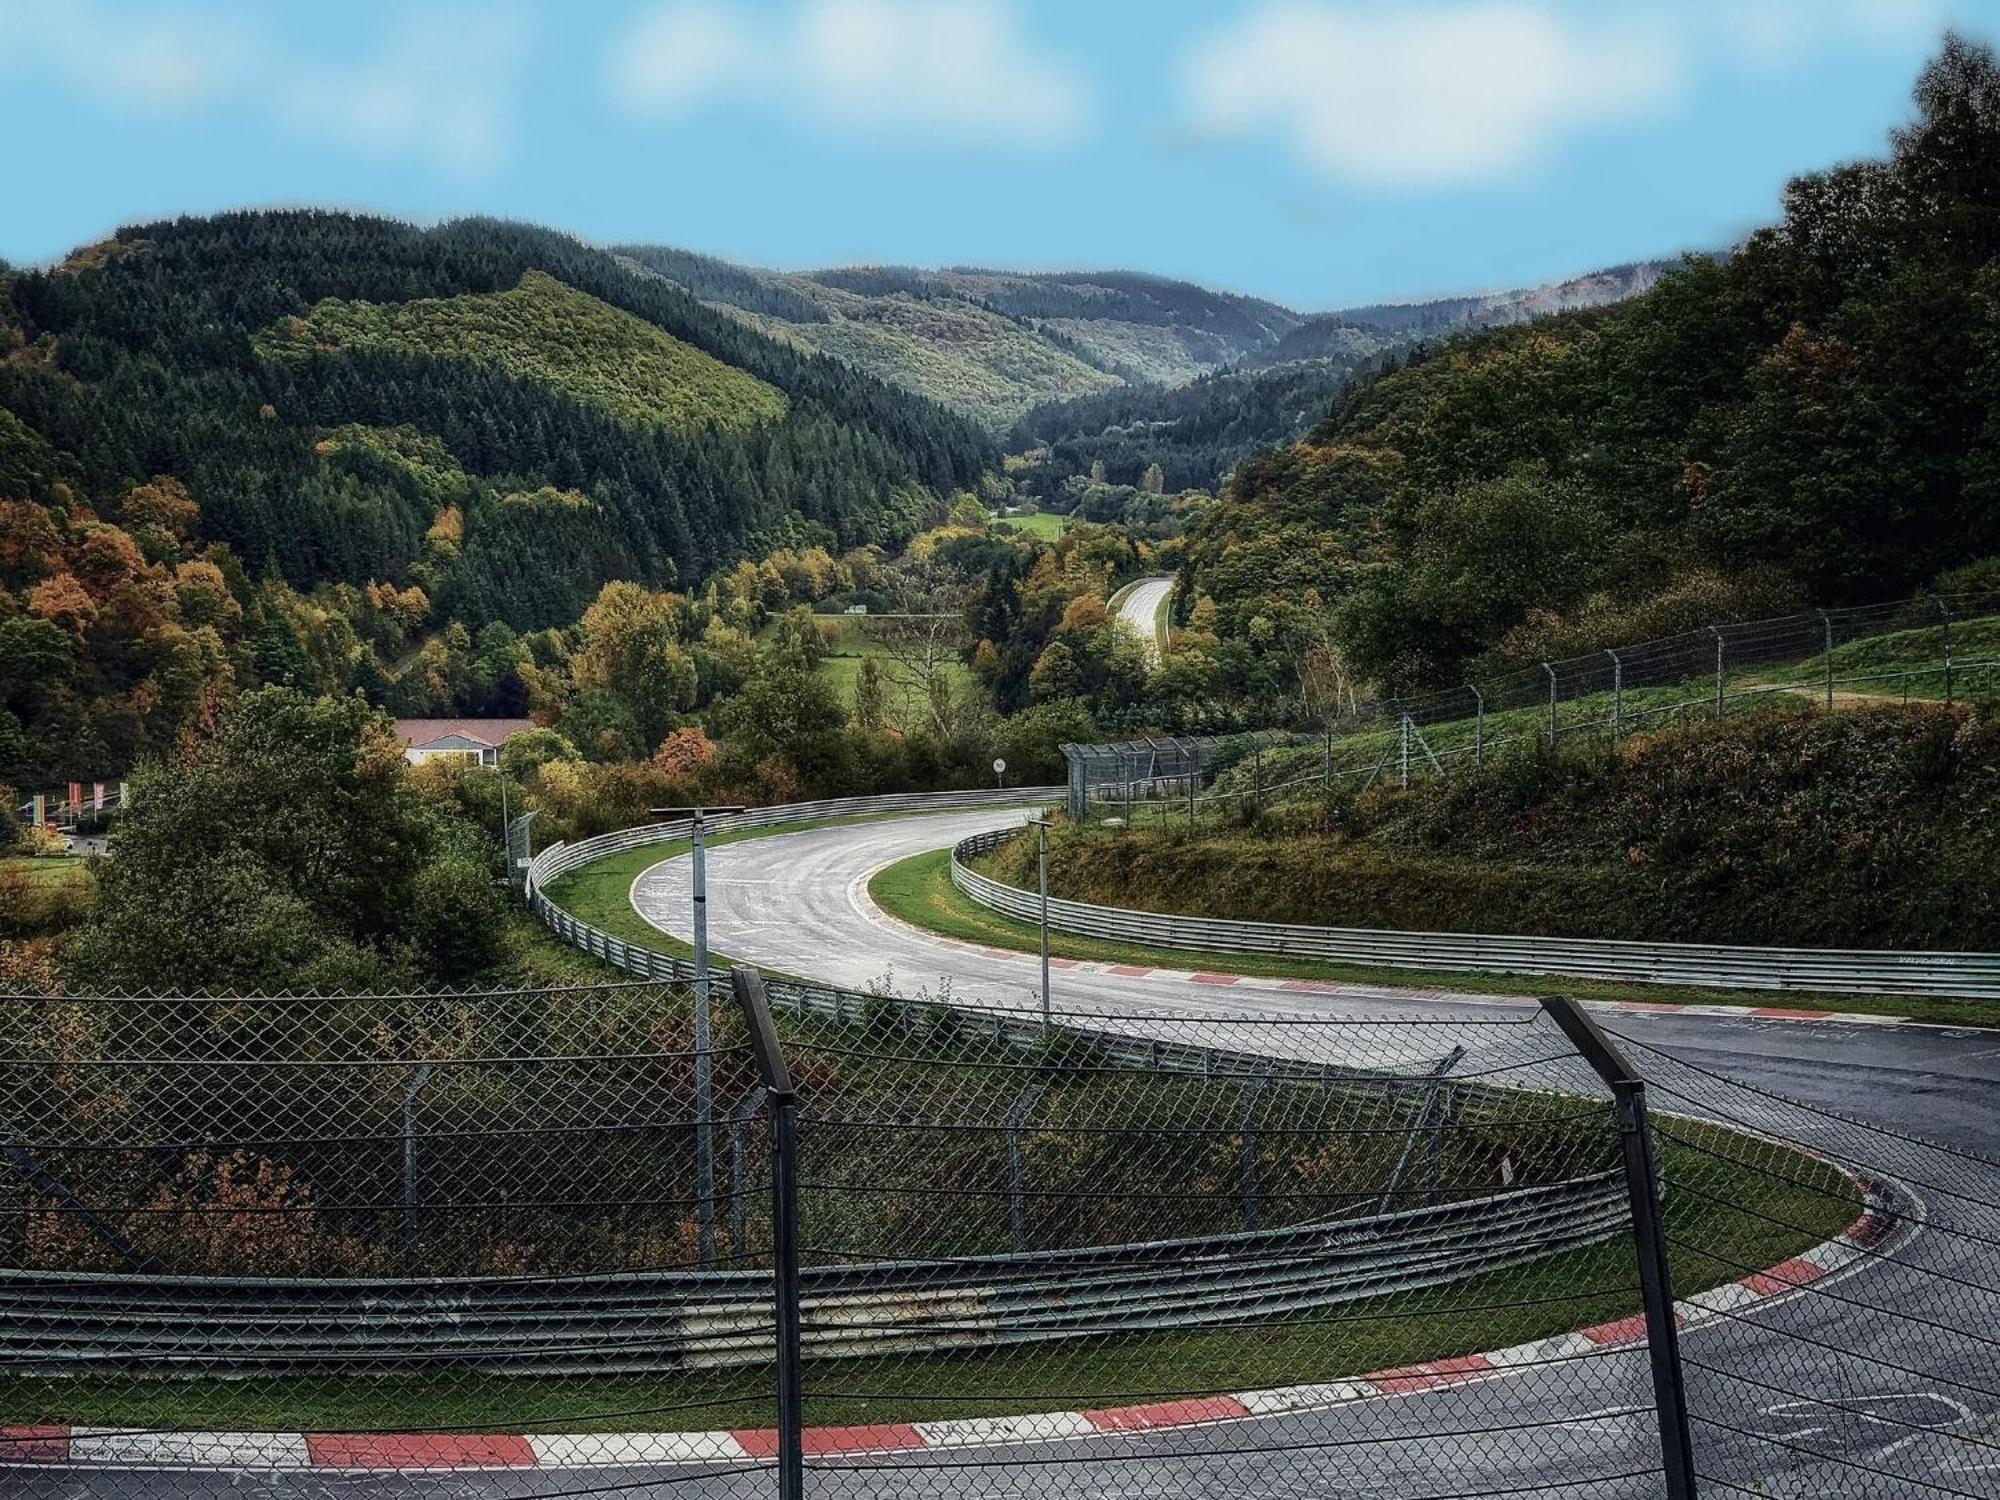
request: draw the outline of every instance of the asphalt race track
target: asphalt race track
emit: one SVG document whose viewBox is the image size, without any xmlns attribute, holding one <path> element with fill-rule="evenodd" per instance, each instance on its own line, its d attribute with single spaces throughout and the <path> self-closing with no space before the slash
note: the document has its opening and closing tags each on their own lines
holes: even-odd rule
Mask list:
<svg viewBox="0 0 2000 1500">
<path fill-rule="evenodd" d="M 1158 663 L 1162 648 L 1158 618 L 1160 607 L 1175 585 L 1174 577 L 1145 580 L 1134 585 L 1119 606 L 1119 618 L 1135 631 L 1146 645 L 1149 660 Z"/>
<path fill-rule="evenodd" d="M 1656 1458 L 1645 1351 L 1610 1351 L 1589 1362 L 1590 1407 L 1579 1409 L 1577 1369 L 1514 1368 L 1449 1388 L 1188 1429 L 814 1464 L 809 1495 L 1029 1500 L 1033 1496 L 1353 1497 L 1659 1494 L 1658 1477 L 1602 1478 Z M 1704 1490 L 1788 1496 L 2000 1494 L 1999 1408 L 1991 1343 L 1940 1329 L 2000 1326 L 2000 1246 L 1975 1234 L 1907 1230 L 1823 1295 L 1791 1295 L 1687 1330 L 1683 1344 L 1697 1405 L 1730 1414 L 1743 1433 L 1696 1432 L 1702 1473 L 1731 1480 Z M 709 851 L 709 935 L 717 953 L 856 989 L 890 984 L 898 992 L 993 1007 L 1038 1005 L 1036 960 L 945 942 L 887 917 L 867 899 L 867 879 L 884 865 L 1024 815 L 981 809 L 830 827 L 737 842 Z M 1869 1123 L 2000 1156 L 2000 1033 L 1931 1027 L 1622 1011 L 1605 1019 L 1620 1035 L 1688 1063 Z M 291 1500 L 582 1495 L 747 1496 L 772 1494 L 771 1475 L 667 1466 L 646 1469 L 342 1475 L 328 1472 L 0 1470 L 0 1496 L 37 1500 L 122 1496 Z M 1466 995 L 1415 999 L 1391 989 L 1349 986 L 1303 994 L 1271 979 L 1225 985 L 1063 968 L 1055 972 L 1056 1005 L 1067 1011 L 1202 1016 L 1295 1013 L 1342 1017 L 1483 1018 L 1519 1014 L 1519 1001 Z M 634 883 L 634 904 L 666 933 L 689 934 L 688 861 L 684 856 L 653 866 Z M 1733 1373 L 1781 1368 L 1836 1404 L 1841 1420 Z M 1950 1186 L 1974 1199 L 2000 1203 L 2000 1171 L 1956 1160 Z M 1906 1190 L 1941 1225 L 1953 1212 L 1916 1180 Z M 1773 1105 L 1771 1118 L 1800 1133 L 1800 1117 Z"/>
</svg>

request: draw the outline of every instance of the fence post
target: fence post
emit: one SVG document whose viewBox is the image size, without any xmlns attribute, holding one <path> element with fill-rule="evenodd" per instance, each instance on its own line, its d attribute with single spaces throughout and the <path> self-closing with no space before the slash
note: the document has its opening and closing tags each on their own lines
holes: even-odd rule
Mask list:
<svg viewBox="0 0 2000 1500">
<path fill-rule="evenodd" d="M 714 1269 L 716 1252 L 714 1184 L 713 1085 L 709 957 L 707 941 L 706 828 L 702 809 L 694 808 L 691 829 L 691 912 L 693 932 L 693 1007 L 695 1158 L 698 1257 L 702 1269 Z"/>
<path fill-rule="evenodd" d="M 1435 1139 L 1434 1119 L 1437 1114 L 1440 1092 L 1445 1078 L 1466 1054 L 1465 1046 L 1458 1045 L 1439 1060 L 1431 1070 L 1422 1105 L 1376 1208 L 1378 1214 L 1389 1212 L 1401 1187 L 1421 1138 L 1431 1131 L 1431 1139 Z M 1431 1196 L 1434 1202 L 1436 1184 L 1433 1180 Z"/>
<path fill-rule="evenodd" d="M 798 1252 L 796 1097 L 770 1012 L 765 983 L 757 972 L 739 967 L 730 973 L 734 994 L 748 1024 L 751 1047 L 771 1105 L 774 1308 L 778 1431 L 777 1474 L 780 1500 L 804 1500 L 803 1455 L 801 1316 Z"/>
<path fill-rule="evenodd" d="M 1548 731 L 1551 748 L 1555 745 L 1558 731 L 1557 722 L 1557 706 L 1558 690 L 1557 675 L 1553 666 L 1549 662 L 1540 663 L 1549 678 L 1550 690 L 1548 712 Z"/>
<path fill-rule="evenodd" d="M 1242 1098 L 1240 1163 L 1242 1176 L 1244 1230 L 1253 1232 L 1258 1229 L 1260 1216 L 1260 1187 L 1254 1128 L 1254 1111 L 1268 1081 L 1268 1075 L 1259 1075 L 1243 1087 Z"/>
<path fill-rule="evenodd" d="M 1007 1119 L 1010 1180 L 1010 1224 L 1014 1248 L 1017 1253 L 1025 1253 L 1027 1249 L 1024 1154 L 1021 1136 L 1027 1116 L 1046 1089 L 1045 1083 L 1031 1082 L 1023 1089 Z"/>
<path fill-rule="evenodd" d="M 1834 668 L 1833 653 L 1834 643 L 1832 622 L 1827 611 L 1823 608 L 1815 611 L 1822 622 L 1824 666 L 1824 701 L 1826 709 L 1831 710 L 1834 705 Z"/>
<path fill-rule="evenodd" d="M 1331 772 L 1331 754 L 1333 739 L 1332 729 L 1328 728 L 1324 733 L 1322 763 L 1322 783 L 1323 791 L 1330 788 Z"/>
<path fill-rule="evenodd" d="M 1942 647 L 1944 674 L 1944 701 L 1949 706 L 1953 701 L 1953 671 L 1951 626 L 1952 617 L 1949 605 L 1942 596 L 1933 595 L 1933 599 L 1942 619 Z"/>
<path fill-rule="evenodd" d="M 1541 1005 L 1611 1092 L 1618 1121 L 1646 1321 L 1651 1372 L 1662 1451 L 1667 1500 L 1695 1500 L 1696 1492 L 1692 1446 L 1671 1279 L 1662 1224 L 1660 1190 L 1646 1106 L 1645 1084 L 1619 1050 L 1573 999 L 1546 995 Z"/>
<path fill-rule="evenodd" d="M 1399 734 L 1399 749 L 1400 783 L 1403 789 L 1407 789 L 1409 785 L 1410 718 L 1405 711 L 1400 717 Z"/>
<path fill-rule="evenodd" d="M 415 1113 L 417 1098 L 431 1076 L 433 1065 L 427 1062 L 419 1067 L 404 1091 L 402 1103 L 403 1191 L 403 1258 L 404 1276 L 412 1278 L 417 1275 L 417 1169 Z"/>
<path fill-rule="evenodd" d="M 1614 670 L 1614 709 L 1612 735 L 1614 743 L 1622 736 L 1622 693 L 1623 687 L 1622 660 L 1615 650 L 1607 649 L 1605 653 L 1611 660 Z"/>
<path fill-rule="evenodd" d="M 1722 716 L 1724 709 L 1724 681 L 1725 639 L 1717 626 L 1708 627 L 1716 642 L 1714 712 L 1717 719 Z"/>
<path fill-rule="evenodd" d="M 1475 698 L 1476 707 L 1475 720 L 1475 767 L 1483 766 L 1485 700 L 1483 694 L 1474 684 L 1468 681 L 1466 685 Z"/>
</svg>

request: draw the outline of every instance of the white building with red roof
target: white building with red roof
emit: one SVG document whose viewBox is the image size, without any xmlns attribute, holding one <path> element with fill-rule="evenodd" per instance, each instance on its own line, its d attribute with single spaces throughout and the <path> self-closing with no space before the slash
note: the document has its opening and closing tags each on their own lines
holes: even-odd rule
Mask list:
<svg viewBox="0 0 2000 1500">
<path fill-rule="evenodd" d="M 405 747 L 405 757 L 413 766 L 438 757 L 471 760 L 484 765 L 497 765 L 500 746 L 512 735 L 536 727 L 530 718 L 476 718 L 446 719 L 414 718 L 395 720 L 395 730 Z"/>
</svg>

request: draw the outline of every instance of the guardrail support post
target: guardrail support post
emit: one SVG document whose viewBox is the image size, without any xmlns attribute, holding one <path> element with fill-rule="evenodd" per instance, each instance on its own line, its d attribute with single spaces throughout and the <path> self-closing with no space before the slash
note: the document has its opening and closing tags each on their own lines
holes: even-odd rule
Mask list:
<svg viewBox="0 0 2000 1500">
<path fill-rule="evenodd" d="M 736 968 L 730 973 L 735 996 L 749 1026 L 751 1046 L 771 1105 L 773 1250 L 777 1376 L 778 1492 L 781 1500 L 803 1500 L 802 1330 L 798 1251 L 796 1096 L 776 1033 L 762 976 L 750 969 Z"/>
<path fill-rule="evenodd" d="M 1618 1122 L 1647 1327 L 1650 1364 L 1662 1450 L 1665 1489 L 1668 1500 L 1697 1500 L 1692 1444 L 1669 1263 L 1666 1252 L 1658 1178 L 1643 1083 L 1624 1056 L 1575 1001 L 1567 997 L 1543 996 L 1542 1007 L 1611 1091 Z"/>
</svg>

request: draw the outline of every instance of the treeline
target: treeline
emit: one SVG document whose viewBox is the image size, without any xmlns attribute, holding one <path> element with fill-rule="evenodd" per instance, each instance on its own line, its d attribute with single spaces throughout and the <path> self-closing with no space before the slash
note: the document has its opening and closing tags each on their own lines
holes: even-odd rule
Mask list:
<svg viewBox="0 0 2000 1500">
<path fill-rule="evenodd" d="M 1399 690 L 1458 682 L 1469 665 L 1535 661 L 1551 639 L 1611 645 L 1731 616 L 1887 597 L 1928 584 L 1943 570 L 2000 548 L 2000 108 L 2000 69 L 1991 50 L 1953 36 L 1918 79 L 1914 121 L 1894 134 L 1889 156 L 1799 178 L 1787 189 L 1783 222 L 1754 234 L 1725 262 L 1690 258 L 1630 303 L 1461 338 L 1349 392 L 1302 441 L 1250 459 L 1188 539 L 1182 610 L 1212 610 L 1216 677 L 1247 697 L 1295 695 L 1316 656 Z"/>
</svg>

